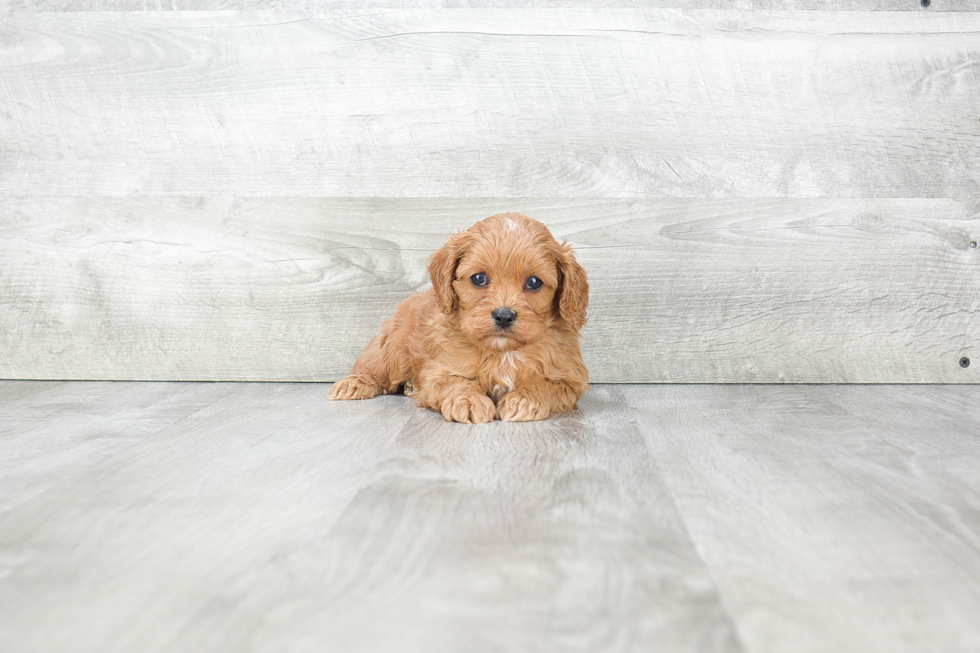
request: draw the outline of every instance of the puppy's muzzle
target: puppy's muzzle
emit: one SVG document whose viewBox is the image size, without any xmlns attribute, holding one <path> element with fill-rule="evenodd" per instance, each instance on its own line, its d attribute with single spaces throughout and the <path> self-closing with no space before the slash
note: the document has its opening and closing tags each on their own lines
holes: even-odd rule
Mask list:
<svg viewBox="0 0 980 653">
<path fill-rule="evenodd" d="M 508 329 L 513 325 L 517 318 L 517 313 L 511 309 L 507 308 L 500 308 L 493 310 L 492 315 L 494 322 L 499 329 Z"/>
</svg>

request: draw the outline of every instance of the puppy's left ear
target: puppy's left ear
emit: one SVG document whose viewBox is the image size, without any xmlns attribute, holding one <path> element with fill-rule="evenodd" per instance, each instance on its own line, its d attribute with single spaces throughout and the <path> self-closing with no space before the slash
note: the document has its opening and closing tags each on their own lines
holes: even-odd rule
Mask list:
<svg viewBox="0 0 980 653">
<path fill-rule="evenodd" d="M 453 235 L 444 246 L 430 257 L 428 265 L 428 271 L 439 308 L 445 315 L 450 315 L 457 309 L 458 299 L 453 286 L 458 265 L 472 239 L 472 235 L 466 232 L 462 232 Z"/>
<path fill-rule="evenodd" d="M 577 261 L 571 248 L 566 242 L 559 247 L 558 258 L 558 265 L 560 276 L 558 295 L 558 307 L 560 316 L 576 330 L 582 329 L 587 320 L 586 314 L 588 305 L 589 286 L 585 270 Z"/>
</svg>

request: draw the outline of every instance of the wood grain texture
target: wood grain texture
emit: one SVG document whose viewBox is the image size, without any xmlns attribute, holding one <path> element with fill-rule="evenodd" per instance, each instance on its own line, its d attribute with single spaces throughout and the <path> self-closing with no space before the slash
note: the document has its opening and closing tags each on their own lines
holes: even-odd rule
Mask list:
<svg viewBox="0 0 980 653">
<path fill-rule="evenodd" d="M 577 412 L 534 424 L 452 425 L 401 396 L 358 402 L 328 402 L 326 385 L 312 384 L 5 383 L 0 386 L 0 649 L 7 651 L 337 651 L 679 651 L 920 653 L 974 651 L 980 646 L 980 475 L 980 388 L 941 386 L 598 386 L 586 393 Z"/>
<path fill-rule="evenodd" d="M 245 385 L 212 402 L 209 385 L 181 385 L 184 396 L 203 391 L 211 405 L 155 433 L 134 434 L 131 446 L 80 474 L 59 474 L 59 482 L 0 515 L 0 646 L 6 651 L 255 651 L 673 651 L 684 652 L 743 651 L 711 580 L 695 552 L 618 388 L 591 390 L 578 412 L 535 424 L 452 425 L 401 396 L 362 402 L 328 402 L 326 385 Z M 56 418 L 69 430 L 72 414 L 100 412 L 113 430 L 125 421 L 112 407 L 112 393 L 133 394 L 133 384 L 96 384 L 94 393 L 65 383 L 58 393 L 65 405 Z M 36 438 L 54 454 L 61 447 L 54 427 Z M 9 453 L 0 437 L 0 461 Z M 20 420 L 6 422 L 19 433 Z"/>
<path fill-rule="evenodd" d="M 758 653 L 826 651 L 858 652 L 973 651 L 980 649 L 980 514 L 979 388 L 859 386 L 713 386 L 661 388 L 629 388 L 624 391 L 700 553 L 708 565 L 747 649 Z"/>
<path fill-rule="evenodd" d="M 703 3 L 660 9 L 300 9 L 287 3 L 283 8 L 190 12 L 13 12 L 0 25 L 0 377 L 54 379 L 330 380 L 338 378 L 401 298 L 424 287 L 423 260 L 452 231 L 498 210 L 527 210 L 573 241 L 593 275 L 593 308 L 584 348 L 594 380 L 620 382 L 976 382 L 977 367 L 959 368 L 960 356 L 977 357 L 978 318 L 977 222 L 980 215 L 980 13 L 720 10 Z"/>
<path fill-rule="evenodd" d="M 232 386 L 156 384 L 69 384 L 54 382 L 0 382 L 0 515 L 72 480 L 78 481 L 120 452 L 191 415 L 232 392 Z"/>
<path fill-rule="evenodd" d="M 980 194 L 980 75 L 980 13 L 678 10 L 443 9 L 367 12 L 334 11 L 108 12 L 10 13 L 0 25 L 0 193 L 7 195 L 149 195 L 481 197 L 947 197 L 973 202 Z"/>
<path fill-rule="evenodd" d="M 335 380 L 348 372 L 358 354 L 403 298 L 427 286 L 425 259 L 453 232 L 497 211 L 520 210 L 550 225 L 557 237 L 570 240 L 589 273 L 592 289 L 589 322 L 583 333 L 584 356 L 594 382 L 921 382 L 976 383 L 979 366 L 959 367 L 962 355 L 980 362 L 980 251 L 968 245 L 980 235 L 980 217 L 951 200 L 605 200 L 491 199 L 472 200 L 159 198 L 149 207 L 143 199 L 8 198 L 0 201 L 0 292 L 0 378 L 57 379 L 232 380 Z"/>
<path fill-rule="evenodd" d="M 928 8 L 923 8 L 920 0 L 597 0 L 589 2 L 582 0 L 335 0 L 330 3 L 331 8 L 380 11 L 405 9 L 464 8 L 538 8 L 543 9 L 566 8 L 590 9 L 605 8 L 641 8 L 772 10 L 858 11 L 980 11 L 980 0 L 933 0 Z M 0 0 L 0 11 L 21 12 L 46 11 L 50 12 L 107 11 L 185 11 L 285 9 L 311 11 L 322 10 L 323 4 L 312 0 Z"/>
</svg>

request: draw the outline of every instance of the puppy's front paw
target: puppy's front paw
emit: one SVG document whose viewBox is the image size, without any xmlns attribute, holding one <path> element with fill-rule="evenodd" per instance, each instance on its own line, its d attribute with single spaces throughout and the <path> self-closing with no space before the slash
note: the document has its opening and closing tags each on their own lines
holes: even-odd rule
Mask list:
<svg viewBox="0 0 980 653">
<path fill-rule="evenodd" d="M 550 407 L 535 398 L 527 395 L 520 391 L 512 391 L 501 398 L 496 408 L 498 418 L 504 421 L 532 421 L 545 419 L 551 414 Z"/>
<path fill-rule="evenodd" d="M 333 400 L 346 400 L 367 399 L 375 397 L 382 394 L 382 388 L 375 380 L 362 374 L 353 375 L 352 374 L 335 383 L 331 388 L 329 394 L 329 398 Z"/>
<path fill-rule="evenodd" d="M 466 393 L 456 395 L 446 399 L 442 404 L 441 411 L 446 420 L 464 423 L 486 423 L 495 419 L 496 407 L 490 398 L 484 395 Z"/>
</svg>

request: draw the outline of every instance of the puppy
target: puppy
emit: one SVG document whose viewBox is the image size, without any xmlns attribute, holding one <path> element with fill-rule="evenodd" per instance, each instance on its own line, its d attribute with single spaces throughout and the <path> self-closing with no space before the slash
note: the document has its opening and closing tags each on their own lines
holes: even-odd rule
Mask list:
<svg viewBox="0 0 980 653">
<path fill-rule="evenodd" d="M 559 244 L 544 225 L 521 214 L 507 213 L 487 217 L 466 231 L 453 235 L 445 246 L 429 258 L 428 270 L 433 288 L 406 298 L 357 360 L 350 375 L 335 383 L 330 392 L 330 399 L 365 399 L 404 390 L 419 405 L 440 412 L 449 422 L 482 423 L 498 419 L 509 421 L 541 420 L 556 412 L 571 411 L 588 386 L 588 375 L 580 353 L 579 333 L 586 320 L 589 287 L 586 274 L 567 244 Z"/>
</svg>

